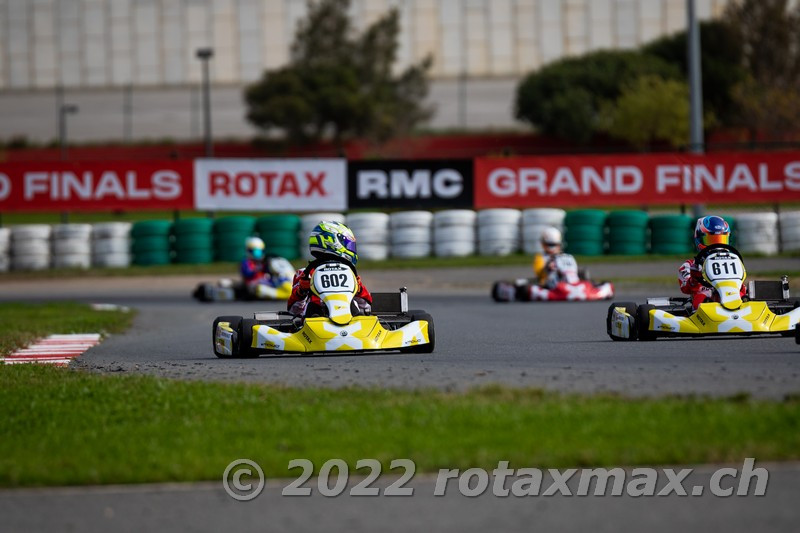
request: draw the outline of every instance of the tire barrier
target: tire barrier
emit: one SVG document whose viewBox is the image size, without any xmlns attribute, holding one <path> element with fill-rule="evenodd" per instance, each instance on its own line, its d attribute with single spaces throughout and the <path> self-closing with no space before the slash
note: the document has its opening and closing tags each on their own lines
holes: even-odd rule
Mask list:
<svg viewBox="0 0 800 533">
<path fill-rule="evenodd" d="M 359 260 L 374 260 L 378 261 L 386 259 L 389 255 L 390 232 L 389 227 L 389 214 L 377 212 L 364 212 L 347 214 L 345 222 L 356 235 Z"/>
<path fill-rule="evenodd" d="M 518 251 L 520 240 L 520 225 L 521 213 L 518 209 L 498 208 L 479 211 L 477 215 L 477 234 L 478 238 L 477 245 L 479 254 L 485 256 L 506 256 Z"/>
<path fill-rule="evenodd" d="M 10 267 L 10 259 L 9 255 L 10 247 L 10 228 L 0 228 L 0 272 L 7 272 Z"/>
<path fill-rule="evenodd" d="M 603 255 L 605 248 L 605 229 L 606 213 L 600 210 L 588 209 L 568 212 L 565 217 L 565 252 L 576 255 Z"/>
<path fill-rule="evenodd" d="M 473 255 L 476 249 L 476 225 L 477 215 L 475 211 L 464 209 L 457 209 L 437 212 L 433 216 L 433 244 L 434 252 L 437 257 L 462 257 Z"/>
<path fill-rule="evenodd" d="M 693 233 L 696 220 L 692 217 L 682 214 L 674 215 L 656 215 L 649 218 L 650 238 L 650 253 L 655 254 L 673 255 L 677 254 L 686 255 L 694 255 Z"/>
<path fill-rule="evenodd" d="M 800 251 L 800 211 L 793 212 L 784 212 L 779 215 L 780 239 L 780 245 L 781 251 Z"/>
<path fill-rule="evenodd" d="M 609 213 L 606 218 L 607 237 L 607 250 L 609 254 L 618 255 L 643 255 L 647 253 L 649 240 L 648 229 L 649 214 L 643 211 L 615 211 Z"/>
<path fill-rule="evenodd" d="M 245 253 L 245 243 L 246 239 L 254 234 L 256 217 L 244 215 L 235 215 L 218 218 L 214 220 L 213 232 L 214 256 L 214 261 L 231 262 L 237 262 L 241 261 Z"/>
<path fill-rule="evenodd" d="M 124 268 L 129 266 L 132 262 L 130 233 L 133 225 L 127 222 L 95 223 L 92 228 L 92 265 L 96 267 Z"/>
<path fill-rule="evenodd" d="M 541 244 L 541 236 L 543 231 L 549 227 L 554 227 L 563 233 L 564 229 L 564 220 L 566 213 L 563 209 L 549 208 L 537 208 L 522 210 L 521 221 L 522 249 L 524 253 L 531 255 L 543 252 Z"/>
<path fill-rule="evenodd" d="M 264 216 L 257 219 L 255 225 L 256 232 L 265 244 L 267 254 L 275 255 L 283 257 L 291 261 L 296 259 L 300 256 L 299 249 L 299 241 L 298 234 L 300 229 L 301 221 L 300 216 L 288 214 L 286 215 L 274 215 Z"/>
<path fill-rule="evenodd" d="M 391 256 L 399 258 L 417 258 L 426 257 L 431 254 L 431 233 L 433 214 L 429 211 L 402 211 L 391 214 L 389 220 L 391 248 Z"/>
<path fill-rule="evenodd" d="M 185 264 L 207 264 L 213 262 L 214 256 L 213 236 L 214 220 L 210 218 L 190 218 L 176 220 L 172 226 L 174 262 Z"/>
<path fill-rule="evenodd" d="M 777 213 L 766 212 L 762 213 L 745 213 L 733 215 L 736 225 L 736 248 L 743 253 L 757 253 L 767 255 L 777 254 L 779 250 L 778 217 Z"/>
<path fill-rule="evenodd" d="M 171 263 L 171 234 L 172 222 L 168 220 L 150 220 L 133 223 L 130 234 L 132 241 L 131 245 L 132 259 L 133 264 L 144 266 L 155 265 L 163 265 Z"/>
<path fill-rule="evenodd" d="M 85 269 L 91 267 L 91 238 L 92 226 L 88 224 L 60 224 L 52 227 L 51 238 L 51 255 L 53 268 L 80 268 Z"/>
<path fill-rule="evenodd" d="M 43 224 L 14 225 L 10 229 L 10 267 L 14 270 L 44 270 L 50 268 L 50 238 L 52 230 L 51 226 Z"/>
<path fill-rule="evenodd" d="M 319 212 L 317 213 L 312 213 L 301 216 L 300 230 L 298 234 L 298 240 L 299 248 L 302 253 L 302 257 L 310 261 L 313 258 L 308 250 L 308 243 L 309 235 L 316 225 L 323 221 L 327 221 L 346 222 L 346 218 L 343 213 L 335 212 Z"/>
</svg>

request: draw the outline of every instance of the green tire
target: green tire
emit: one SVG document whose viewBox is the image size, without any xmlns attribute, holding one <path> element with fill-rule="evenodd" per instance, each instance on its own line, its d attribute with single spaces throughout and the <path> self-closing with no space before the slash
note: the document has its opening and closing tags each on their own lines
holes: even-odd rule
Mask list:
<svg viewBox="0 0 800 533">
<path fill-rule="evenodd" d="M 609 228 L 608 239 L 608 243 L 618 243 L 622 242 L 629 243 L 639 243 L 644 244 L 648 242 L 648 238 L 647 227 L 616 226 Z"/>
<path fill-rule="evenodd" d="M 300 229 L 301 221 L 300 217 L 296 215 L 271 215 L 258 218 L 255 223 L 256 229 L 259 233 L 264 234 L 275 232 L 296 232 Z"/>
<path fill-rule="evenodd" d="M 586 225 L 590 226 L 595 225 L 604 225 L 606 220 L 606 214 L 603 210 L 588 209 L 586 210 L 577 210 L 568 212 L 565 216 L 564 223 L 566 227 L 573 225 Z"/>
<path fill-rule="evenodd" d="M 602 245 L 605 235 L 605 229 L 603 225 L 577 225 L 573 224 L 566 227 L 565 238 L 567 242 L 578 241 L 599 241 Z"/>
<path fill-rule="evenodd" d="M 211 249 L 213 242 L 211 234 L 184 234 L 179 236 L 175 239 L 174 246 L 175 250 L 183 250 L 205 248 Z"/>
<path fill-rule="evenodd" d="M 181 219 L 173 223 L 172 231 L 176 236 L 180 236 L 190 234 L 209 234 L 212 232 L 214 225 L 214 220 L 210 218 L 192 218 L 188 219 Z"/>
<path fill-rule="evenodd" d="M 296 232 L 276 233 L 261 233 L 261 237 L 266 244 L 268 254 L 273 247 L 285 247 L 298 246 L 298 238 Z"/>
<path fill-rule="evenodd" d="M 134 254 L 150 252 L 169 252 L 170 248 L 170 239 L 166 236 L 145 236 L 134 238 L 130 249 Z"/>
<path fill-rule="evenodd" d="M 133 264 L 145 266 L 156 265 L 165 265 L 171 263 L 171 258 L 169 252 L 161 252 L 152 251 L 148 252 L 133 253 Z"/>
<path fill-rule="evenodd" d="M 604 246 L 602 242 L 592 241 L 579 241 L 571 242 L 567 241 L 566 246 L 566 252 L 571 254 L 593 256 L 603 255 L 604 251 Z"/>
<path fill-rule="evenodd" d="M 133 238 L 152 236 L 169 236 L 173 222 L 166 220 L 150 220 L 148 221 L 141 221 L 134 223 L 131 229 L 130 236 Z"/>
<path fill-rule="evenodd" d="M 235 231 L 237 232 L 225 232 L 215 233 L 213 239 L 213 244 L 216 249 L 227 248 L 235 248 L 239 249 L 241 253 L 244 253 L 246 239 L 253 235 L 252 233 L 242 232 Z"/>
<path fill-rule="evenodd" d="M 216 219 L 214 223 L 214 231 L 216 234 L 227 233 L 236 233 L 253 234 L 255 227 L 255 217 L 249 216 L 229 216 Z"/>
<path fill-rule="evenodd" d="M 649 217 L 648 213 L 644 211 L 639 211 L 631 210 L 629 211 L 617 211 L 609 213 L 606 219 L 606 225 L 611 228 L 620 227 L 646 227 L 648 223 Z"/>
<path fill-rule="evenodd" d="M 213 262 L 214 258 L 214 251 L 210 249 L 205 249 L 185 250 L 176 252 L 175 263 L 192 264 L 207 264 Z"/>
<path fill-rule="evenodd" d="M 609 243 L 608 254 L 615 255 L 643 255 L 647 254 L 647 247 L 641 243 L 625 242 L 618 242 L 614 243 Z"/>
<path fill-rule="evenodd" d="M 297 246 L 286 246 L 284 247 L 280 247 L 268 248 L 268 254 L 274 255 L 286 258 L 288 260 L 294 260 L 300 257 L 299 250 Z"/>
<path fill-rule="evenodd" d="M 683 232 L 689 232 L 693 230 L 695 222 L 695 219 L 687 215 L 677 214 L 679 215 L 658 215 L 650 217 L 649 225 L 654 231 L 657 229 L 671 229 Z"/>
</svg>

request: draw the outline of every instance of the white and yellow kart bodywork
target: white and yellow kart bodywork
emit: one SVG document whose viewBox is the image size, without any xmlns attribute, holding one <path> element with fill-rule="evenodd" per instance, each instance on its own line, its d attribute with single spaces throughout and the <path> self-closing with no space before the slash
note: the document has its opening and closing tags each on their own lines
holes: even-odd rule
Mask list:
<svg viewBox="0 0 800 533">
<path fill-rule="evenodd" d="M 695 336 L 773 334 L 791 334 L 800 322 L 800 307 L 789 310 L 788 295 L 786 304 L 772 306 L 786 311 L 779 314 L 773 311 L 767 301 L 743 300 L 741 296 L 741 288 L 746 278 L 744 266 L 735 250 L 728 248 L 709 253 L 703 264 L 703 277 L 719 298 L 719 302 L 700 303 L 697 310 L 684 316 L 674 311 L 675 307 L 668 298 L 648 299 L 648 304 L 641 306 L 628 303 L 612 304 L 607 318 L 608 335 L 615 340 L 651 340 L 659 336 Z"/>
<path fill-rule="evenodd" d="M 301 354 L 348 351 L 375 351 L 394 350 L 418 352 L 432 352 L 435 344 L 432 318 L 423 311 L 407 311 L 407 297 L 404 290 L 395 295 L 397 303 L 390 313 L 379 313 L 372 315 L 352 315 L 351 303 L 358 289 L 355 276 L 350 268 L 338 263 L 325 263 L 316 269 L 311 280 L 311 289 L 319 298 L 327 310 L 328 316 L 309 317 L 302 320 L 289 318 L 285 313 L 259 313 L 252 320 L 239 317 L 220 317 L 213 323 L 214 353 L 220 357 L 253 357 L 263 354 Z"/>
</svg>

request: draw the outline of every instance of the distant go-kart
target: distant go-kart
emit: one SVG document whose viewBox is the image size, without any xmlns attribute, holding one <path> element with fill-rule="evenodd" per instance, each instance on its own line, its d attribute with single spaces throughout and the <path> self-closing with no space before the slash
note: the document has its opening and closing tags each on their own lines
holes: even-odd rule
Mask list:
<svg viewBox="0 0 800 533">
<path fill-rule="evenodd" d="M 285 312 L 256 313 L 252 319 L 239 316 L 222 316 L 215 319 L 212 328 L 214 354 L 221 358 L 248 358 L 266 354 L 280 354 L 297 355 L 314 353 L 394 351 L 424 353 L 432 353 L 435 345 L 434 319 L 423 310 L 408 310 L 406 289 L 402 289 L 396 293 L 373 293 L 372 309 L 369 315 L 358 314 L 353 299 L 358 289 L 355 275 L 349 267 L 340 263 L 330 262 L 321 265 L 315 269 L 310 281 L 311 290 L 321 301 L 321 316 L 297 317 Z"/>
<path fill-rule="evenodd" d="M 289 261 L 281 257 L 272 259 L 272 268 L 279 273 L 275 282 L 265 279 L 262 283 L 258 283 L 252 291 L 248 289 L 243 281 L 223 278 L 215 282 L 205 282 L 198 284 L 192 294 L 194 298 L 202 302 L 261 300 L 288 300 L 291 293 L 293 277 L 295 270 Z"/>
<path fill-rule="evenodd" d="M 661 337 L 690 337 L 736 335 L 740 336 L 766 334 L 796 335 L 797 324 L 800 320 L 800 301 L 790 298 L 788 279 L 785 275 L 780 281 L 749 281 L 747 297 L 741 298 L 741 290 L 746 278 L 746 271 L 739 252 L 729 245 L 713 244 L 701 251 L 696 258 L 696 263 L 700 266 L 703 277 L 703 283 L 712 289 L 715 301 L 701 303 L 697 310 L 693 311 L 690 298 L 648 298 L 647 303 L 640 305 L 630 302 L 615 302 L 609 307 L 606 322 L 608 336 L 615 341 L 636 340 L 649 341 Z"/>
<path fill-rule="evenodd" d="M 536 280 L 524 278 L 513 281 L 498 281 L 494 283 L 491 293 L 493 299 L 498 302 L 525 301 L 583 301 L 606 300 L 613 298 L 614 294 L 614 285 L 609 282 L 596 283 L 590 280 L 588 274 L 584 271 L 580 271 L 574 258 L 571 254 L 557 254 L 552 260 L 552 272 L 555 277 L 554 282 L 544 287 Z"/>
</svg>

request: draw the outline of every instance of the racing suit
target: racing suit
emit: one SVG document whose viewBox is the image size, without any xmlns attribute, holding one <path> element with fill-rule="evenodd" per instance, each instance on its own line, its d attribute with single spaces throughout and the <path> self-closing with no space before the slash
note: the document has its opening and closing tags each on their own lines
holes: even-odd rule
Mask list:
<svg viewBox="0 0 800 533">
<path fill-rule="evenodd" d="M 537 254 L 534 256 L 533 269 L 539 285 L 549 288 L 553 288 L 560 281 L 565 281 L 569 283 L 577 283 L 579 279 L 576 272 L 559 272 L 556 263 L 556 257 L 563 254 L 563 251 L 555 254 Z"/>
<path fill-rule="evenodd" d="M 249 258 L 243 259 L 240 266 L 240 270 L 243 281 L 249 292 L 256 294 L 260 285 L 266 285 L 270 287 L 277 286 L 280 275 L 278 271 L 272 266 L 272 260 L 278 256 L 268 255 L 262 260 L 256 260 Z"/>
<path fill-rule="evenodd" d="M 678 281 L 681 292 L 691 296 L 692 308 L 696 311 L 701 303 L 713 300 L 716 296 L 713 289 L 702 284 L 703 275 L 694 258 L 686 260 L 679 268 L 678 273 Z M 743 283 L 740 293 L 743 298 L 746 294 L 746 287 Z"/>
<path fill-rule="evenodd" d="M 309 313 L 314 314 L 321 314 L 323 307 L 320 298 L 311 292 L 310 287 L 311 276 L 316 268 L 323 263 L 334 262 L 342 263 L 352 269 L 355 275 L 358 288 L 353 300 L 361 314 L 367 314 L 371 311 L 372 297 L 370 293 L 363 283 L 355 268 L 347 262 L 327 257 L 312 260 L 305 268 L 297 270 L 294 276 L 291 294 L 287 302 L 287 308 L 290 313 L 296 316 L 305 316 Z"/>
</svg>

